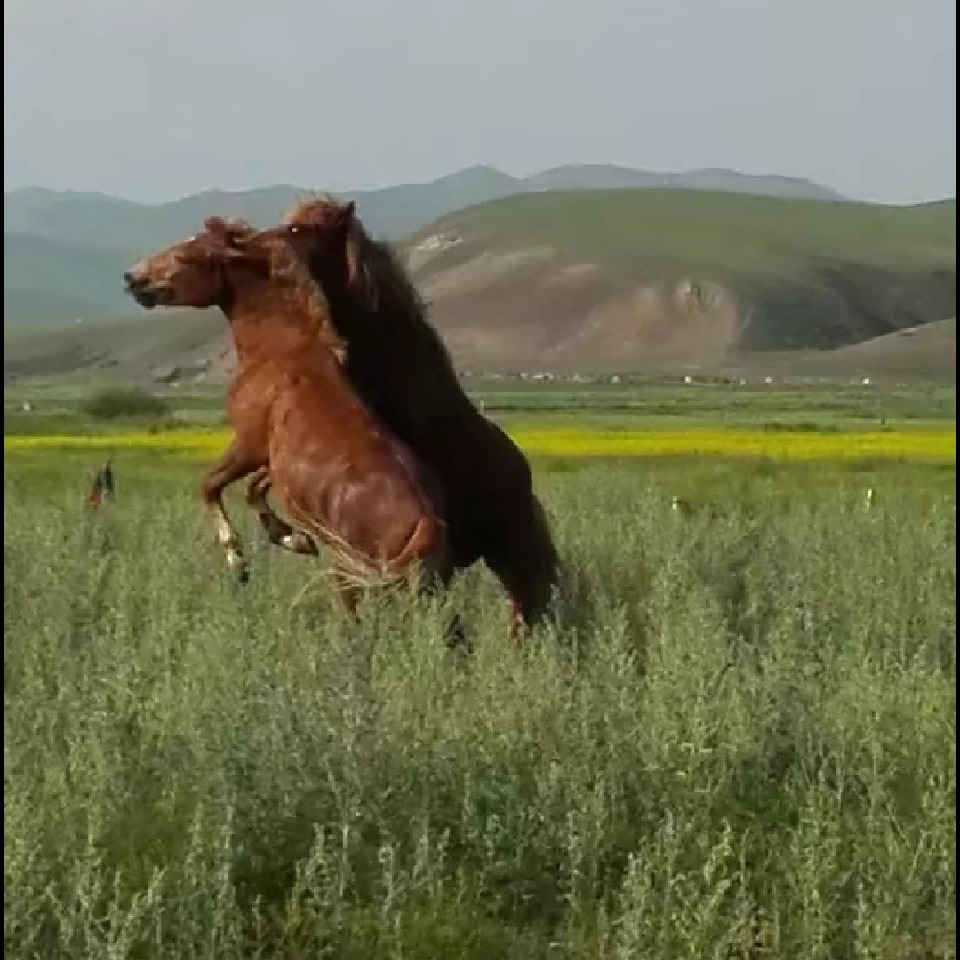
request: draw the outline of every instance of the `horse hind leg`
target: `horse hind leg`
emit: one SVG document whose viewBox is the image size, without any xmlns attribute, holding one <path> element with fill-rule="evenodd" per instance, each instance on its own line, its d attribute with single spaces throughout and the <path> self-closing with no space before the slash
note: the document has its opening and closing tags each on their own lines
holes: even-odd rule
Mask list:
<svg viewBox="0 0 960 960">
<path fill-rule="evenodd" d="M 272 486 L 268 468 L 263 467 L 249 481 L 246 497 L 247 503 L 255 512 L 270 543 L 297 554 L 317 556 L 318 549 L 313 539 L 301 531 L 297 531 L 274 512 L 267 499 L 267 494 Z"/>
<path fill-rule="evenodd" d="M 454 570 L 445 555 L 438 558 L 427 558 L 419 564 L 413 577 L 416 593 L 423 597 L 434 598 L 447 589 L 453 577 Z M 444 643 L 452 651 L 466 653 L 472 652 L 473 646 L 459 613 L 453 612 L 444 630 Z"/>
<path fill-rule="evenodd" d="M 449 543 L 444 533 L 435 549 L 429 552 L 419 563 L 415 574 L 417 590 L 422 596 L 435 597 L 447 589 L 456 571 L 449 549 Z M 468 654 L 472 652 L 473 644 L 458 612 L 454 612 L 447 623 L 444 633 L 445 644 L 450 651 Z"/>
</svg>

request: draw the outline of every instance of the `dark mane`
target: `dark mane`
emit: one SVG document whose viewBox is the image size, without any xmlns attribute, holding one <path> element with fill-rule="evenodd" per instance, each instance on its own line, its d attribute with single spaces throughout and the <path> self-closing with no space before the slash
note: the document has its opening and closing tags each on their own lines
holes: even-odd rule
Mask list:
<svg viewBox="0 0 960 960">
<path fill-rule="evenodd" d="M 346 345 L 335 330 L 328 300 L 322 288 L 283 237 L 269 231 L 257 231 L 249 227 L 235 241 L 244 252 L 256 255 L 262 253 L 269 266 L 270 278 L 281 283 L 281 289 L 294 307 L 300 311 L 310 320 L 324 344 L 334 352 L 339 362 L 343 362 L 346 355 Z"/>
<path fill-rule="evenodd" d="M 439 334 L 427 319 L 427 307 L 415 287 L 398 253 L 388 241 L 373 240 L 357 217 L 352 217 L 346 247 L 350 285 L 368 311 L 390 321 L 369 330 L 369 336 L 398 350 L 416 367 L 408 371 L 415 377 L 429 371 L 435 374 L 443 370 L 459 388 L 451 355 Z M 324 195 L 312 195 L 300 199 L 283 219 L 286 224 L 296 223 L 318 225 L 330 224 L 344 210 L 335 198 Z M 351 331 L 352 335 L 361 336 L 363 331 L 359 328 Z"/>
</svg>

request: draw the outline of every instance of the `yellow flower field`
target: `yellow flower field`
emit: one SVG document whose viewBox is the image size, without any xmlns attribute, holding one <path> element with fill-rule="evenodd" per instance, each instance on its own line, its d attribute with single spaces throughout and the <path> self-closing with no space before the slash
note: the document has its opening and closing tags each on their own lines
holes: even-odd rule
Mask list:
<svg viewBox="0 0 960 960">
<path fill-rule="evenodd" d="M 855 432 L 767 431 L 759 429 L 717 429 L 703 428 L 643 430 L 619 430 L 565 425 L 553 427 L 522 426 L 508 432 L 528 455 L 562 457 L 645 457 L 699 455 L 735 457 L 758 457 L 804 461 L 890 458 L 956 462 L 956 430 L 943 428 L 897 432 Z M 89 436 L 71 435 L 17 435 L 4 437 L 4 452 L 81 449 L 90 450 L 140 449 L 189 456 L 212 457 L 227 446 L 231 435 L 225 430 L 184 429 L 160 432 L 137 431 Z"/>
<path fill-rule="evenodd" d="M 530 454 L 585 457 L 706 455 L 801 460 L 842 460 L 875 458 L 920 459 L 955 461 L 956 435 L 952 430 L 913 432 L 853 432 L 767 431 L 756 429 L 717 429 L 701 428 L 649 431 L 592 430 L 571 428 L 555 429 L 532 428 L 515 430 L 512 435 L 521 447 Z"/>
</svg>

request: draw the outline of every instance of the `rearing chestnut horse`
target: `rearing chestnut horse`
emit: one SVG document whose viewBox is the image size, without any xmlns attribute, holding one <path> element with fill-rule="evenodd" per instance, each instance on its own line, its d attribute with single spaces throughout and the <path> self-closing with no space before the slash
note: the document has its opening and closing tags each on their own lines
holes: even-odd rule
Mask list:
<svg viewBox="0 0 960 960">
<path fill-rule="evenodd" d="M 222 492 L 230 484 L 253 473 L 247 494 L 273 542 L 297 553 L 316 553 L 313 538 L 331 546 L 342 595 L 352 610 L 360 588 L 398 581 L 423 568 L 435 582 L 448 580 L 451 570 L 438 489 L 418 462 L 360 403 L 342 371 L 342 344 L 333 336 L 324 295 L 283 236 L 209 217 L 203 232 L 142 260 L 125 274 L 126 289 L 141 306 L 219 307 L 227 316 L 239 363 L 227 395 L 227 411 L 235 432 L 234 441 L 202 482 L 202 498 L 215 515 L 217 536 L 230 566 L 246 576 L 240 540 L 223 507 Z M 266 503 L 266 491 L 270 486 L 296 529 L 280 520 Z"/>
<path fill-rule="evenodd" d="M 525 456 L 501 429 L 477 410 L 462 388 L 445 344 L 426 318 L 425 307 L 389 245 L 371 240 L 355 214 L 354 203 L 340 204 L 330 198 L 313 198 L 300 202 L 284 220 L 287 234 L 327 296 L 335 329 L 327 333 L 346 345 L 346 372 L 357 393 L 376 415 L 440 478 L 447 500 L 448 531 L 453 562 L 460 569 L 482 558 L 505 587 L 512 600 L 512 632 L 544 615 L 559 579 L 559 561 L 542 505 L 533 492 L 531 471 Z"/>
</svg>

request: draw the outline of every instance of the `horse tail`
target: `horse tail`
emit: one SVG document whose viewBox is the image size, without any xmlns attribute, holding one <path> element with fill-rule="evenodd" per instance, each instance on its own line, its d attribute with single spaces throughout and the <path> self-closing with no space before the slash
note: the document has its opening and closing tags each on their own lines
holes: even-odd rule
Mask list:
<svg viewBox="0 0 960 960">
<path fill-rule="evenodd" d="M 335 576 L 344 586 L 362 590 L 388 589 L 416 575 L 418 566 L 422 566 L 428 575 L 441 575 L 445 566 L 446 544 L 443 524 L 431 515 L 422 516 L 399 555 L 386 563 L 379 562 L 352 546 L 348 541 L 313 518 L 301 514 L 298 518 L 301 525 L 310 533 L 330 548 L 334 556 L 333 564 Z"/>
<path fill-rule="evenodd" d="M 448 554 L 445 523 L 431 513 L 423 513 L 400 555 L 390 565 L 402 573 L 415 564 L 420 563 L 429 575 L 444 577 Z"/>
</svg>

